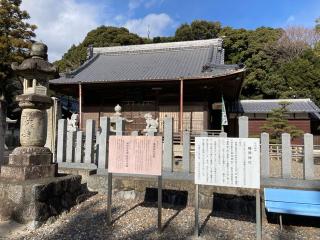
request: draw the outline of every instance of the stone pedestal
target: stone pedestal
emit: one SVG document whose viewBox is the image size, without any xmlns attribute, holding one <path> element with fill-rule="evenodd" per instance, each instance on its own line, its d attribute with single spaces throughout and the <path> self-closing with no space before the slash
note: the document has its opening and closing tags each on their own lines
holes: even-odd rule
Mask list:
<svg viewBox="0 0 320 240">
<path fill-rule="evenodd" d="M 12 219 L 20 223 L 31 223 L 35 228 L 40 226 L 47 221 L 47 219 L 53 216 L 56 216 L 62 212 L 68 210 L 78 202 L 82 198 L 80 197 L 84 192 L 81 185 L 81 176 L 69 175 L 70 176 L 65 176 L 50 178 L 44 178 L 35 180 L 19 181 L 14 181 L 0 178 L 0 221 L 4 221 Z"/>
<path fill-rule="evenodd" d="M 9 164 L 1 167 L 1 178 L 12 179 L 19 181 L 21 180 L 34 179 L 46 177 L 52 177 L 56 176 L 57 172 L 57 164 L 52 163 L 52 154 L 48 148 L 42 147 L 17 147 L 9 156 Z"/>
</svg>

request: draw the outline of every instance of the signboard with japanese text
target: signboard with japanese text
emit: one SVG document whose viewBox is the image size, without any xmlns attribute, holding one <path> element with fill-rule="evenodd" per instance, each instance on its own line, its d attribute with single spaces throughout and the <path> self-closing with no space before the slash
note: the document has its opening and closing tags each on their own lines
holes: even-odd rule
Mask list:
<svg viewBox="0 0 320 240">
<path fill-rule="evenodd" d="M 140 174 L 146 175 L 150 175 L 161 176 L 162 162 L 162 136 L 110 136 L 109 141 L 109 156 L 108 171 L 111 173 Z"/>
<path fill-rule="evenodd" d="M 195 183 L 197 184 L 221 186 L 232 187 L 253 188 L 260 189 L 260 140 L 256 138 L 226 138 L 204 137 L 195 137 Z"/>
</svg>

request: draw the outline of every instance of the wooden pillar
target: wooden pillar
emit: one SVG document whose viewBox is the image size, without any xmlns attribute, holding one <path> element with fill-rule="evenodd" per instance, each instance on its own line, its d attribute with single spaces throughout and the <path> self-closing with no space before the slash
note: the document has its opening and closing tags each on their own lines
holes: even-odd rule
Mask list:
<svg viewBox="0 0 320 240">
<path fill-rule="evenodd" d="M 79 86 L 79 128 L 82 129 L 82 85 L 80 81 Z"/>
<path fill-rule="evenodd" d="M 184 85 L 183 83 L 183 79 L 180 79 L 180 116 L 179 114 L 180 122 L 179 121 L 180 129 L 180 137 L 181 141 L 180 141 L 182 145 L 183 139 L 183 111 L 184 104 L 183 100 L 184 102 L 183 89 Z"/>
</svg>

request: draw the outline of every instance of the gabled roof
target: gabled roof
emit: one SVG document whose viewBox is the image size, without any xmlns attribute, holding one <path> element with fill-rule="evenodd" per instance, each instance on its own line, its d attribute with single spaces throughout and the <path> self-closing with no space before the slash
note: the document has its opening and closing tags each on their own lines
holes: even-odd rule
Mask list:
<svg viewBox="0 0 320 240">
<path fill-rule="evenodd" d="M 217 39 L 179 42 L 123 46 L 98 48 L 93 48 L 93 57 L 86 62 L 76 70 L 50 82 L 52 84 L 59 84 L 90 83 L 136 81 L 169 80 L 173 80 L 183 78 L 187 79 L 208 78 L 220 76 L 224 76 L 245 71 L 237 65 L 224 65 L 224 50 L 222 47 L 222 39 Z"/>
<path fill-rule="evenodd" d="M 274 109 L 280 107 L 279 103 L 284 102 L 289 103 L 287 110 L 292 113 L 313 113 L 319 115 L 320 111 L 319 107 L 310 99 L 266 99 L 262 100 L 242 100 L 238 102 L 233 102 L 229 107 L 228 111 L 234 113 L 270 113 Z"/>
</svg>

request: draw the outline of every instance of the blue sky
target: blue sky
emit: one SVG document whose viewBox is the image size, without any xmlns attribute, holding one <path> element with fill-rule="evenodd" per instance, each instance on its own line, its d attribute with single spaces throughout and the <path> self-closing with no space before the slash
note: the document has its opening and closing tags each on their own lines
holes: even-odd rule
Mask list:
<svg viewBox="0 0 320 240">
<path fill-rule="evenodd" d="M 142 36 L 146 36 L 149 28 L 151 37 L 160 35 L 165 36 L 173 35 L 177 27 L 183 23 L 189 23 L 196 19 L 202 19 L 212 21 L 220 21 L 223 26 L 230 26 L 236 28 L 240 28 L 253 29 L 261 26 L 280 27 L 284 27 L 294 25 L 301 25 L 307 27 L 313 27 L 315 18 L 320 17 L 320 0 L 244 0 L 240 1 L 230 0 L 126 0 L 37 0 L 35 5 L 35 0 L 22 0 L 22 8 L 28 11 L 31 17 L 30 22 L 35 23 L 38 27 L 37 32 L 37 39 L 47 43 L 49 50 L 49 60 L 56 60 L 61 58 L 62 54 L 73 44 L 77 44 L 82 41 L 87 32 L 101 25 L 123 26 L 136 33 Z"/>
</svg>

